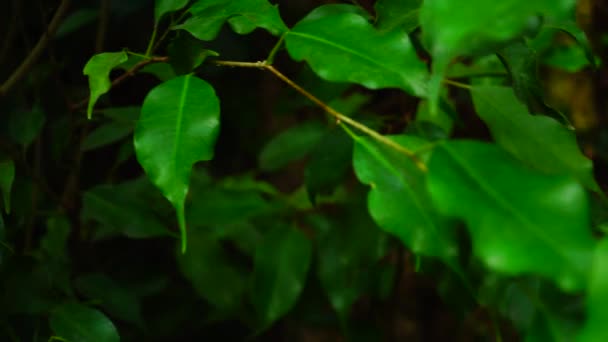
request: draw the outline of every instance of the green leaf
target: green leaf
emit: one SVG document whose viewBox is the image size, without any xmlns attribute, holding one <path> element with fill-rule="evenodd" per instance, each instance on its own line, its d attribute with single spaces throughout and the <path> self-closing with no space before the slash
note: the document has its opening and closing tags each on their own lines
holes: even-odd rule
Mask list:
<svg viewBox="0 0 608 342">
<path fill-rule="evenodd" d="M 171 66 L 177 75 L 181 75 L 189 73 L 202 64 L 206 57 L 211 56 L 218 56 L 218 53 L 204 48 L 202 43 L 188 34 L 181 34 L 169 44 L 168 49 Z"/>
<path fill-rule="evenodd" d="M 317 121 L 309 121 L 285 130 L 268 142 L 263 148 L 259 156 L 259 165 L 262 170 L 267 171 L 274 171 L 279 169 L 291 162 L 302 158 L 308 154 L 317 144 L 323 136 L 325 129 L 324 125 Z"/>
<path fill-rule="evenodd" d="M 86 136 L 81 146 L 81 151 L 89 151 L 115 143 L 121 140 L 133 132 L 133 126 L 128 126 L 123 123 L 110 122 L 98 127 Z"/>
<path fill-rule="evenodd" d="M 45 114 L 42 108 L 39 104 L 35 104 L 30 110 L 11 112 L 9 116 L 6 129 L 9 136 L 14 142 L 26 147 L 32 143 L 40 133 L 44 125 L 46 119 Z"/>
<path fill-rule="evenodd" d="M 13 183 L 15 176 L 15 167 L 13 161 L 9 159 L 0 159 L 0 191 L 2 195 L 5 211 L 8 215 L 11 211 L 11 192 Z"/>
<path fill-rule="evenodd" d="M 478 114 L 489 127 L 497 143 L 516 157 L 534 168 L 550 173 L 569 174 L 577 178 L 590 189 L 597 190 L 598 187 L 593 177 L 592 162 L 583 155 L 578 146 L 574 132 L 568 129 L 553 119 L 545 116 L 534 116 L 529 113 L 526 108 L 516 97 L 511 88 L 495 86 L 478 86 L 471 88 L 474 104 Z"/>
<path fill-rule="evenodd" d="M 134 143 L 137 158 L 150 179 L 173 205 L 176 211 L 182 238 L 182 250 L 186 249 L 186 226 L 184 208 L 192 166 L 195 162 L 213 159 L 215 141 L 219 133 L 219 101 L 212 87 L 206 82 L 191 75 L 185 75 L 168 81 L 152 89 L 146 97 L 142 106 L 142 113 L 135 130 Z"/>
<path fill-rule="evenodd" d="M 139 298 L 131 292 L 106 275 L 99 273 L 92 273 L 90 274 L 82 275 L 74 280 L 75 286 L 79 292 L 89 299 L 99 304 L 108 314 L 126 322 L 132 323 L 143 327 L 143 320 Z"/>
<path fill-rule="evenodd" d="M 587 296 L 586 300 L 587 310 L 587 320 L 578 337 L 577 341 L 585 342 L 600 341 L 608 340 L 608 331 L 606 328 L 606 323 L 608 319 L 608 238 L 603 238 L 596 247 L 592 265 L 589 285 L 587 289 Z"/>
<path fill-rule="evenodd" d="M 354 169 L 359 180 L 363 183 L 372 186 L 368 195 L 368 209 L 375 222 L 384 230 L 396 236 L 409 248 L 415 253 L 427 256 L 439 257 L 448 262 L 452 262 L 457 253 L 457 246 L 444 220 L 434 209 L 425 184 L 425 174 L 407 157 L 368 138 L 355 136 L 355 146 L 353 158 Z M 400 135 L 389 137 L 394 141 L 408 149 L 415 150 L 428 144 L 425 140 L 411 136 Z"/>
<path fill-rule="evenodd" d="M 583 52 L 585 57 L 590 65 L 595 68 L 599 66 L 595 56 L 590 42 L 585 32 L 577 25 L 576 21 L 572 20 L 556 20 L 548 23 L 547 27 L 558 29 L 571 36 L 578 44 L 581 50 L 576 50 Z"/>
<path fill-rule="evenodd" d="M 174 71 L 170 63 L 152 63 L 146 65 L 137 72 L 140 73 L 146 73 L 154 76 L 162 81 L 166 81 L 174 78 L 177 76 Z M 126 71 L 132 68 L 139 63 L 145 60 L 145 58 L 141 56 L 137 55 L 129 55 L 128 60 L 117 67 L 118 68 Z"/>
<path fill-rule="evenodd" d="M 376 25 L 381 30 L 391 31 L 397 28 L 401 28 L 410 33 L 416 29 L 419 25 L 418 13 L 423 1 L 421 0 L 379 0 L 375 3 L 376 19 Z"/>
<path fill-rule="evenodd" d="M 591 261 L 591 251 L 594 245 L 589 222 L 589 209 L 586 194 L 582 186 L 571 177 L 539 173 L 521 164 L 496 146 L 484 143 L 468 141 L 451 141 L 443 143 L 434 151 L 430 162 L 427 183 L 433 200 L 438 210 L 443 214 L 460 218 L 466 222 L 471 235 L 474 255 L 480 258 L 491 270 L 511 275 L 535 273 L 550 278 L 566 291 L 576 291 L 587 285 L 587 270 Z"/>
<path fill-rule="evenodd" d="M 64 216 L 55 216 L 47 219 L 46 226 L 47 230 L 46 233 L 42 238 L 40 242 L 41 249 L 50 257 L 60 260 L 68 260 L 68 253 L 67 242 L 71 229 L 70 221 Z"/>
<path fill-rule="evenodd" d="M 89 24 L 93 23 L 97 18 L 99 14 L 99 9 L 85 8 L 76 11 L 65 18 L 57 30 L 55 34 L 55 38 L 61 38 L 80 29 Z"/>
<path fill-rule="evenodd" d="M 123 51 L 122 52 L 108 53 L 101 53 L 94 56 L 88 61 L 83 70 L 83 74 L 88 76 L 89 80 L 90 96 L 87 111 L 87 117 L 90 119 L 92 115 L 93 108 L 99 97 L 110 90 L 111 86 L 109 75 L 112 69 L 127 61 L 129 56 Z"/>
<path fill-rule="evenodd" d="M 314 71 L 323 79 L 330 81 L 358 83 L 370 89 L 389 88 L 400 88 L 407 92 L 420 96 L 426 93 L 427 68 L 419 58 L 405 31 L 397 30 L 386 32 L 381 32 L 374 28 L 363 15 L 358 13 L 356 7 L 345 5 L 329 5 L 319 7 L 298 23 L 285 37 L 286 47 L 291 57 L 297 61 L 306 60 Z"/>
<path fill-rule="evenodd" d="M 267 327 L 272 323 L 287 313 L 295 304 L 305 285 L 308 271 L 311 260 L 312 248 L 310 240 L 301 232 L 294 227 L 280 225 L 267 233 L 261 245 L 257 248 L 254 260 L 254 268 L 251 292 L 251 300 L 260 318 L 263 327 Z"/>
<path fill-rule="evenodd" d="M 219 241 L 207 232 L 193 230 L 188 241 L 188 248 L 186 253 L 178 255 L 178 260 L 181 271 L 190 282 L 198 294 L 220 310 L 231 311 L 241 306 L 247 283 L 247 272 L 233 263 L 229 255 L 223 248 Z"/>
<path fill-rule="evenodd" d="M 119 342 L 120 338 L 116 328 L 110 320 L 103 314 L 97 310 L 88 307 L 78 303 L 66 303 L 53 310 L 49 319 L 50 325 L 55 334 L 68 341 L 89 342 Z"/>
<path fill-rule="evenodd" d="M 155 4 L 154 13 L 155 24 L 158 25 L 158 24 L 164 15 L 173 12 L 180 10 L 188 4 L 189 0 L 155 0 Z"/>
<path fill-rule="evenodd" d="M 176 29 L 184 29 L 198 39 L 207 41 L 215 39 L 225 21 L 228 21 L 234 31 L 239 34 L 248 34 L 258 27 L 263 28 L 274 35 L 279 35 L 288 30 L 281 18 L 277 8 L 266 0 L 199 0 L 193 4 L 189 11 L 193 15 L 182 24 L 174 27 Z"/>
<path fill-rule="evenodd" d="M 549 51 L 547 55 L 543 57 L 543 63 L 546 65 L 564 70 L 571 73 L 575 73 L 580 71 L 590 65 L 584 51 L 580 46 L 574 45 L 571 46 L 557 47 Z"/>
</svg>

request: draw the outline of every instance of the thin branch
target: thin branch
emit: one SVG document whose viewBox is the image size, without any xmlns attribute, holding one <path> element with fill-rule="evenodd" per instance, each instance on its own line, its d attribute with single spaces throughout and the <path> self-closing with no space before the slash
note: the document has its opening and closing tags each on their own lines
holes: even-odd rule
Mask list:
<svg viewBox="0 0 608 342">
<path fill-rule="evenodd" d="M 336 119 L 337 123 L 343 122 L 356 129 L 366 134 L 379 142 L 384 144 L 405 155 L 413 161 L 419 169 L 426 173 L 427 167 L 416 154 L 416 153 L 404 147 L 385 136 L 357 121 L 356 121 L 332 108 L 309 92 L 298 85 L 272 66 L 263 61 L 254 62 L 220 61 L 214 61 L 217 65 L 237 67 L 256 68 L 268 70 L 291 87 L 310 100 Z"/>
<path fill-rule="evenodd" d="M 69 7 L 70 0 L 62 0 L 46 31 L 41 36 L 38 42 L 29 54 L 21 64 L 0 87 L 0 97 L 5 95 L 26 75 L 35 64 L 45 49 L 48 43 L 58 28 Z"/>
<path fill-rule="evenodd" d="M 111 0 L 100 0 L 100 13 L 98 22 L 96 39 L 95 50 L 98 54 L 104 50 L 104 45 L 109 21 L 111 2 Z"/>
<path fill-rule="evenodd" d="M 286 35 L 286 33 L 284 33 L 280 38 L 272 49 L 267 58 L 266 59 L 266 63 L 271 65 L 272 64 L 273 64 L 275 56 L 278 52 L 282 45 Z"/>
<path fill-rule="evenodd" d="M 127 79 L 133 76 L 140 70 L 144 67 L 150 64 L 157 63 L 166 62 L 169 60 L 168 57 L 151 57 L 151 58 L 141 61 L 112 81 L 111 88 L 116 86 L 123 82 Z M 75 104 L 71 105 L 71 110 L 74 111 L 86 107 L 90 98 L 88 96 Z"/>
<path fill-rule="evenodd" d="M 471 90 L 472 87 L 470 85 L 456 81 L 455 81 L 448 79 L 444 79 L 443 82 L 444 83 L 448 85 L 451 85 L 460 88 L 464 89 Z"/>
</svg>

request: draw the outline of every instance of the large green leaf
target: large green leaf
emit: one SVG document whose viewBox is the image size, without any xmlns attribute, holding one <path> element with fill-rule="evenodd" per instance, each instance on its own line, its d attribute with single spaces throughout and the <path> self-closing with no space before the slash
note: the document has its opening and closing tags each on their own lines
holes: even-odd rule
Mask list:
<svg viewBox="0 0 608 342">
<path fill-rule="evenodd" d="M 55 334 L 67 341 L 92 342 L 116 342 L 120 341 L 120 337 L 115 327 L 112 323 L 105 315 L 98 311 L 78 303 L 67 303 L 53 310 L 49 319 L 51 327 Z"/>
<path fill-rule="evenodd" d="M 368 208 L 372 217 L 382 229 L 400 238 L 402 242 L 414 252 L 422 255 L 439 257 L 447 261 L 456 256 L 457 252 L 457 246 L 444 220 L 434 209 L 428 193 L 426 189 L 425 174 L 407 157 L 366 137 L 355 137 L 355 146 L 353 158 L 354 169 L 360 181 L 371 186 L 368 196 Z M 394 141 L 407 148 L 414 150 L 428 144 L 425 140 L 412 136 L 399 135 L 389 137 Z"/>
<path fill-rule="evenodd" d="M 603 341 L 608 340 L 608 331 L 605 324 L 608 320 L 608 239 L 606 238 L 599 242 L 596 248 L 592 266 L 586 301 L 587 307 L 587 321 L 579 336 L 577 341 Z"/>
<path fill-rule="evenodd" d="M 261 245 L 257 248 L 254 260 L 254 268 L 251 292 L 251 300 L 260 317 L 262 325 L 266 327 L 289 311 L 295 304 L 305 284 L 311 259 L 312 247 L 310 240 L 300 231 L 290 226 L 280 225 L 266 235 Z"/>
<path fill-rule="evenodd" d="M 256 28 L 260 27 L 265 29 L 273 35 L 279 35 L 289 30 L 280 17 L 277 7 L 271 4 L 266 0 L 197 0 L 189 10 L 192 16 L 182 24 L 175 27 L 177 29 L 183 29 L 189 32 L 196 38 L 207 41 L 212 40 L 216 37 L 225 21 L 228 21 L 234 31 L 240 34 L 247 34 L 251 32 Z"/>
<path fill-rule="evenodd" d="M 157 25 L 165 14 L 179 10 L 186 6 L 189 0 L 155 0 L 155 4 L 154 13 L 155 22 Z"/>
<path fill-rule="evenodd" d="M 427 68 L 419 58 L 405 31 L 397 30 L 386 32 L 378 31 L 354 6 L 344 5 L 325 5 L 314 10 L 294 27 L 286 36 L 286 46 L 291 57 L 297 61 L 305 60 L 320 77 L 329 81 L 352 82 L 361 84 L 371 89 L 388 88 L 399 88 L 409 93 L 421 96 L 426 93 Z"/>
<path fill-rule="evenodd" d="M 419 24 L 418 13 L 423 0 L 379 0 L 375 3 L 376 17 L 376 24 L 379 29 L 389 31 L 400 27 L 410 34 Z"/>
<path fill-rule="evenodd" d="M 574 176 L 591 189 L 597 190 L 598 188 L 593 177 L 592 162 L 582 154 L 578 146 L 574 132 L 551 118 L 539 115 L 530 115 L 525 105 L 519 102 L 511 88 L 496 86 L 477 86 L 471 88 L 474 103 L 478 114 L 489 127 L 496 142 L 520 160 L 540 170 L 551 173 L 567 173 Z"/>
<path fill-rule="evenodd" d="M 186 226 L 184 208 L 192 166 L 198 161 L 209 160 L 213 157 L 215 142 L 219 133 L 219 101 L 212 87 L 206 82 L 191 75 L 185 75 L 165 82 L 151 90 L 144 100 L 141 116 L 135 129 L 134 144 L 137 158 L 151 180 L 175 207 L 182 236 L 182 250 L 186 249 Z"/>
<path fill-rule="evenodd" d="M 463 219 L 467 223 L 472 239 L 474 253 L 492 270 L 511 275 L 536 273 L 552 279 L 564 290 L 573 291 L 585 288 L 587 281 L 587 274 L 594 242 L 590 230 L 588 201 L 583 188 L 573 177 L 540 173 L 525 166 L 494 145 L 469 141 L 453 141 L 443 143 L 434 151 L 429 165 L 428 186 L 434 202 L 441 213 Z"/>
<path fill-rule="evenodd" d="M 15 169 L 14 162 L 9 159 L 0 159 L 0 192 L 1 192 L 4 205 L 4 209 L 6 213 L 10 213 L 11 209 L 11 192 L 13 183 L 15 176 Z"/>
<path fill-rule="evenodd" d="M 108 53 L 101 53 L 93 56 L 87 63 L 84 68 L 83 73 L 88 76 L 89 80 L 90 96 L 87 111 L 87 117 L 90 119 L 92 115 L 93 108 L 100 96 L 110 90 L 111 86 L 109 75 L 112 69 L 127 61 L 129 56 L 123 51 L 122 52 Z"/>
</svg>

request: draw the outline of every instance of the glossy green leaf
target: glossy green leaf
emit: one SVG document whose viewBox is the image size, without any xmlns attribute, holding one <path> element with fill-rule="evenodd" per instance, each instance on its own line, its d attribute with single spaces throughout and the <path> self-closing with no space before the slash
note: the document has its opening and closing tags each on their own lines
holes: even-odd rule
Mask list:
<svg viewBox="0 0 608 342">
<path fill-rule="evenodd" d="M 90 274 L 82 275 L 74 280 L 75 286 L 78 291 L 87 298 L 93 301 L 103 308 L 108 314 L 121 320 L 141 326 L 143 325 L 143 320 L 139 298 L 130 291 L 119 284 L 114 280 L 106 275 L 99 273 L 92 273 Z"/>
<path fill-rule="evenodd" d="M 520 160 L 540 170 L 551 173 L 566 173 L 575 177 L 591 189 L 598 189 L 593 177 L 592 162 L 583 155 L 578 146 L 574 132 L 565 127 L 553 119 L 545 116 L 536 116 L 529 114 L 526 108 L 516 97 L 512 89 L 506 87 L 492 86 L 479 86 L 471 88 L 474 104 L 478 114 L 489 127 L 496 142 Z"/>
<path fill-rule="evenodd" d="M 111 82 L 109 78 L 110 71 L 128 60 L 127 54 L 123 51 L 122 52 L 108 53 L 102 53 L 95 55 L 88 61 L 83 70 L 83 74 L 87 76 L 89 80 L 90 96 L 87 111 L 87 117 L 91 119 L 93 109 L 99 97 L 109 91 L 111 87 Z"/>
<path fill-rule="evenodd" d="M 308 154 L 317 144 L 323 136 L 325 129 L 324 125 L 317 121 L 308 121 L 308 122 L 292 127 L 282 132 L 271 140 L 263 147 L 258 160 L 260 168 L 265 171 L 274 171 L 279 169 L 291 162 L 302 158 Z"/>
<path fill-rule="evenodd" d="M 184 208 L 192 166 L 195 162 L 213 159 L 215 140 L 219 133 L 219 101 L 212 87 L 206 82 L 191 75 L 186 75 L 168 81 L 152 89 L 146 97 L 142 106 L 142 113 L 135 130 L 134 143 L 137 158 L 151 180 L 175 207 L 182 237 L 182 251 L 186 246 L 186 226 Z"/>
<path fill-rule="evenodd" d="M 91 342 L 116 342 L 120 341 L 120 337 L 116 328 L 110 320 L 105 315 L 98 311 L 78 303 L 66 303 L 55 309 L 51 314 L 49 320 L 51 328 L 56 335 L 68 341 Z"/>
<path fill-rule="evenodd" d="M 15 176 L 15 167 L 13 161 L 9 159 L 0 160 L 0 192 L 1 192 L 4 205 L 4 209 L 6 213 L 11 213 L 11 194 L 13 183 Z"/>
<path fill-rule="evenodd" d="M 354 169 L 359 180 L 363 183 L 372 186 L 368 195 L 368 209 L 375 222 L 384 230 L 396 236 L 409 248 L 415 253 L 423 255 L 439 257 L 448 262 L 457 255 L 457 246 L 445 221 L 434 209 L 426 188 L 425 175 L 410 159 L 402 154 L 365 137 L 355 137 L 355 146 L 353 158 Z M 399 135 L 389 137 L 394 141 L 411 150 L 415 150 L 428 145 L 428 141 L 412 136 Z"/>
<path fill-rule="evenodd" d="M 39 104 L 35 104 L 31 109 L 22 111 L 15 111 L 10 113 L 6 129 L 9 136 L 13 141 L 23 146 L 27 147 L 37 138 L 41 131 L 46 120 L 44 111 Z"/>
<path fill-rule="evenodd" d="M 115 143 L 121 140 L 133 132 L 133 126 L 129 126 L 122 123 L 111 122 L 106 124 L 105 124 L 98 127 L 87 136 L 82 143 L 81 148 L 82 151 L 89 151 Z"/>
<path fill-rule="evenodd" d="M 589 284 L 587 291 L 586 303 L 587 309 L 587 320 L 577 340 L 584 342 L 601 341 L 608 340 L 608 331 L 606 328 L 606 323 L 608 319 L 608 239 L 606 237 L 598 243 L 595 249 Z"/>
<path fill-rule="evenodd" d="M 492 270 L 510 275 L 535 273 L 554 280 L 563 290 L 574 291 L 584 288 L 587 282 L 587 270 L 591 261 L 591 251 L 594 245 L 589 222 L 589 209 L 586 194 L 582 186 L 571 177 L 558 175 L 549 175 L 535 171 L 523 165 L 495 145 L 469 141 L 452 141 L 443 143 L 434 151 L 430 162 L 427 183 L 434 203 L 441 213 L 463 219 L 467 225 L 473 242 L 473 253 Z"/>
<path fill-rule="evenodd" d="M 379 0 L 375 3 L 376 19 L 376 24 L 379 29 L 389 31 L 397 28 L 401 28 L 410 33 L 419 26 L 419 21 L 418 17 L 419 9 L 423 1 L 421 0 Z"/>
<path fill-rule="evenodd" d="M 220 310 L 231 311 L 241 306 L 247 284 L 247 272 L 235 264 L 216 238 L 205 232 L 193 230 L 188 241 L 188 248 L 186 253 L 178 255 L 178 260 L 181 271 L 190 282 L 198 294 Z"/>
<path fill-rule="evenodd" d="M 225 22 L 228 21 L 235 32 L 239 34 L 247 34 L 251 32 L 256 28 L 263 28 L 274 35 L 279 35 L 288 30 L 281 18 L 277 8 L 266 0 L 198 0 L 188 11 L 193 15 L 182 24 L 175 27 L 177 29 L 184 29 L 199 39 L 208 41 L 214 39 Z"/>
<path fill-rule="evenodd" d="M 155 0 L 154 15 L 155 23 L 158 24 L 164 15 L 173 12 L 180 10 L 188 4 L 189 0 Z"/>
<path fill-rule="evenodd" d="M 261 245 L 257 248 L 254 260 L 254 271 L 250 294 L 252 302 L 259 316 L 262 325 L 266 327 L 287 313 L 295 304 L 305 285 L 312 254 L 312 245 L 309 239 L 300 231 L 293 227 L 281 225 L 267 233 Z"/>
<path fill-rule="evenodd" d="M 354 6 L 342 5 L 329 5 L 318 7 L 296 25 L 285 37 L 286 47 L 291 57 L 297 61 L 305 60 L 320 77 L 330 81 L 358 83 L 371 89 L 388 88 L 400 88 L 407 92 L 420 96 L 426 93 L 427 68 L 419 58 L 405 31 L 397 30 L 386 32 L 379 32 Z"/>
</svg>

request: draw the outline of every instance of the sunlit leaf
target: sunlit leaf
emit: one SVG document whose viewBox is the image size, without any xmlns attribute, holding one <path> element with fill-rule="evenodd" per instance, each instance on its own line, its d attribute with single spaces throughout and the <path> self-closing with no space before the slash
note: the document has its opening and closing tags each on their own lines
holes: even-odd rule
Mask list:
<svg viewBox="0 0 608 342">
<path fill-rule="evenodd" d="M 286 46 L 291 57 L 297 61 L 305 60 L 318 75 L 324 79 L 331 81 L 358 83 L 371 89 L 388 88 L 399 88 L 416 95 L 424 95 L 426 90 L 427 67 L 419 58 L 405 31 L 397 30 L 386 32 L 380 32 L 362 15 L 356 7 L 347 5 L 325 5 L 317 8 L 299 22 L 286 36 Z"/>
<path fill-rule="evenodd" d="M 152 89 L 146 97 L 142 106 L 142 113 L 135 130 L 134 143 L 137 158 L 151 180 L 175 207 L 182 237 L 182 251 L 186 246 L 186 226 L 184 208 L 192 166 L 198 161 L 209 160 L 213 158 L 215 142 L 219 133 L 219 102 L 212 87 L 206 82 L 191 75 L 186 75 L 168 81 Z"/>
<path fill-rule="evenodd" d="M 49 319 L 50 326 L 56 335 L 68 341 L 91 342 L 116 342 L 120 341 L 120 337 L 115 326 L 103 313 L 78 303 L 66 303 L 53 310 Z"/>
<path fill-rule="evenodd" d="M 111 70 L 128 60 L 127 54 L 123 51 L 122 52 L 108 53 L 102 53 L 95 55 L 88 61 L 83 70 L 83 74 L 88 76 L 89 80 L 90 96 L 87 109 L 87 118 L 91 118 L 93 109 L 99 97 L 109 91 L 111 87 L 111 83 L 109 77 Z"/>
<path fill-rule="evenodd" d="M 591 259 L 591 251 L 594 245 L 589 223 L 589 210 L 586 194 L 582 186 L 571 177 L 539 173 L 523 165 L 496 146 L 480 142 L 464 141 L 443 142 L 433 153 L 429 166 L 428 185 L 434 203 L 441 213 L 463 219 L 467 224 L 472 239 L 474 255 L 478 257 L 492 270 L 510 275 L 535 273 L 553 279 L 563 290 L 574 291 L 584 288 L 587 282 L 587 272 Z"/>
</svg>

